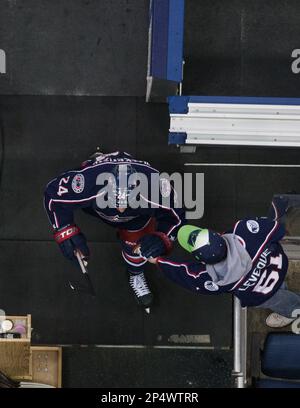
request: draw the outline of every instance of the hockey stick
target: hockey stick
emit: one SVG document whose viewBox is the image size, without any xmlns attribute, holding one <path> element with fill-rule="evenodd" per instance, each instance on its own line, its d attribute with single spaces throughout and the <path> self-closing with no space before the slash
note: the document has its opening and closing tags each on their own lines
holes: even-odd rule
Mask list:
<svg viewBox="0 0 300 408">
<path fill-rule="evenodd" d="M 79 252 L 80 251 L 75 251 L 75 255 L 76 257 L 82 273 L 84 277 L 86 283 L 86 287 L 84 287 L 79 284 L 75 285 L 70 281 L 69 280 L 69 284 L 72 290 L 79 292 L 77 293 L 82 293 L 89 294 L 94 297 L 96 296 L 96 293 L 92 284 L 87 268 L 87 261 L 84 260 Z"/>
</svg>

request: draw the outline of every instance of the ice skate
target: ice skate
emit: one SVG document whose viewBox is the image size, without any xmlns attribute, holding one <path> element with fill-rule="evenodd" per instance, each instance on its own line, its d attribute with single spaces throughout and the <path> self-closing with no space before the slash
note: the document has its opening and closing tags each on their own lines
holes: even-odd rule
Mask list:
<svg viewBox="0 0 300 408">
<path fill-rule="evenodd" d="M 150 313 L 150 307 L 153 301 L 153 296 L 147 284 L 147 282 L 144 273 L 136 274 L 129 273 L 129 283 L 139 304 L 145 308 L 146 313 Z"/>
</svg>

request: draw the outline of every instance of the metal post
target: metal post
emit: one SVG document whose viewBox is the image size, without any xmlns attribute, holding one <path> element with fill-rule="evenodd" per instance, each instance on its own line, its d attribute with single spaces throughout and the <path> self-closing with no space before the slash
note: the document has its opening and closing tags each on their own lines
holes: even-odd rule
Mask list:
<svg viewBox="0 0 300 408">
<path fill-rule="evenodd" d="M 244 388 L 247 383 L 247 310 L 242 308 L 240 302 L 238 298 L 234 297 L 234 336 L 234 363 L 232 375 L 235 379 L 235 384 L 237 388 Z"/>
<path fill-rule="evenodd" d="M 243 374 L 243 387 L 247 387 L 247 308 L 242 308 L 241 311 L 241 370 Z"/>
<path fill-rule="evenodd" d="M 182 71 L 181 82 L 179 83 L 178 94 L 180 96 L 182 96 L 183 80 L 184 74 L 184 70 L 185 60 L 183 60 L 182 63 Z"/>
<path fill-rule="evenodd" d="M 0 49 L 0 74 L 6 74 L 6 55 L 4 50 L 2 49 Z"/>
</svg>

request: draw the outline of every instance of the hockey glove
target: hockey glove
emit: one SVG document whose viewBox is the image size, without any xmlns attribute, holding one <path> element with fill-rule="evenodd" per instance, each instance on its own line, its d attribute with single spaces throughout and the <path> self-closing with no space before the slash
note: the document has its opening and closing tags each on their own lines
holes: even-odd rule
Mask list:
<svg viewBox="0 0 300 408">
<path fill-rule="evenodd" d="M 154 233 L 146 235 L 139 240 L 138 243 L 140 255 L 145 258 L 149 258 L 151 257 L 155 258 L 162 255 L 166 254 L 170 252 L 172 248 L 172 243 L 168 236 L 161 232 L 154 232 Z"/>
<path fill-rule="evenodd" d="M 87 244 L 85 236 L 81 233 L 79 228 L 75 225 L 69 225 L 64 227 L 63 227 L 55 232 L 54 237 L 55 240 L 58 244 L 63 254 L 67 259 L 72 260 L 76 259 L 75 253 L 73 252 L 77 250 L 81 252 L 84 258 L 88 258 L 90 253 Z"/>
</svg>

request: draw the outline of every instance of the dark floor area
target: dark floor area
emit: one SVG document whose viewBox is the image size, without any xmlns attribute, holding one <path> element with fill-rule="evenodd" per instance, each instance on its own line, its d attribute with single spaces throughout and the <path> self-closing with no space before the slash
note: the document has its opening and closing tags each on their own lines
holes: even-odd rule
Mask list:
<svg viewBox="0 0 300 408">
<path fill-rule="evenodd" d="M 215 388 L 220 387 L 225 388 L 231 386 L 232 352 L 223 350 L 217 351 L 208 350 L 150 349 L 133 349 L 89 348 L 63 348 L 63 362 L 64 368 L 63 387 L 123 388 Z"/>
<path fill-rule="evenodd" d="M 120 96 L 145 95 L 145 75 L 147 62 L 148 0 L 115 0 L 111 1 L 81 0 L 66 0 L 38 1 L 34 0 L 18 1 L 2 0 L 0 7 L 0 26 L 1 48 L 8 51 L 9 64 L 8 73 L 0 82 L 0 94 L 35 95 L 109 95 Z"/>
<path fill-rule="evenodd" d="M 185 59 L 183 93 L 198 95 L 217 95 L 295 97 L 299 97 L 299 75 L 293 73 L 291 67 L 293 60 L 291 53 L 297 46 L 294 40 L 300 36 L 299 20 L 300 16 L 299 2 L 295 0 L 284 1 L 280 0 L 228 0 L 186 0 L 185 27 L 185 40 L 184 55 Z"/>
</svg>

